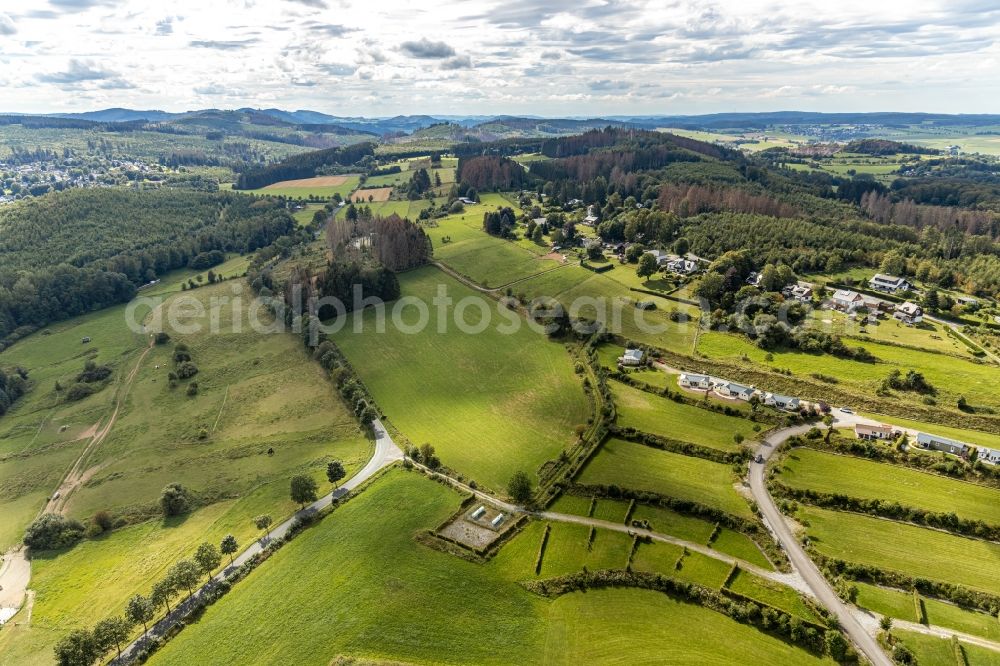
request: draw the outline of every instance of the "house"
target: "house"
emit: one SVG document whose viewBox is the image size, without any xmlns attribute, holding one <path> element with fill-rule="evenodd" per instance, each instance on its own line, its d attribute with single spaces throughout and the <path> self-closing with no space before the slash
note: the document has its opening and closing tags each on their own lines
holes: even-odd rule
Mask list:
<svg viewBox="0 0 1000 666">
<path fill-rule="evenodd" d="M 575 198 L 568 200 L 566 205 L 571 206 L 577 206 L 583 203 L 583 201 L 579 199 Z"/>
<path fill-rule="evenodd" d="M 922 308 L 911 302 L 906 302 L 895 307 L 894 317 L 906 324 L 915 324 L 922 322 Z"/>
<path fill-rule="evenodd" d="M 478 202 L 467 197 L 460 197 L 459 200 L 462 204 L 467 205 L 474 205 Z"/>
<path fill-rule="evenodd" d="M 935 435 L 919 432 L 917 435 L 917 445 L 925 449 L 939 451 L 964 457 L 968 455 L 969 449 L 969 445 L 959 441 Z"/>
<path fill-rule="evenodd" d="M 869 282 L 870 288 L 887 293 L 894 293 L 911 289 L 912 285 L 906 280 L 902 278 L 879 273 L 873 276 Z"/>
<path fill-rule="evenodd" d="M 1000 450 L 979 446 L 981 447 L 977 447 L 977 460 L 987 464 L 994 465 L 1000 464 Z"/>
<path fill-rule="evenodd" d="M 679 382 L 681 386 L 688 388 L 708 389 L 712 387 L 713 383 L 710 377 L 706 375 L 682 373 L 679 378 Z"/>
<path fill-rule="evenodd" d="M 853 312 L 863 304 L 863 299 L 861 295 L 854 291 L 841 289 L 837 289 L 834 293 L 831 300 L 833 307 L 844 312 Z"/>
<path fill-rule="evenodd" d="M 795 411 L 799 409 L 800 402 L 798 398 L 769 393 L 765 393 L 764 398 L 764 405 L 771 406 L 780 409 L 790 411 Z"/>
<path fill-rule="evenodd" d="M 891 439 L 897 434 L 892 425 L 886 424 L 877 424 L 873 425 L 865 424 L 855 424 L 855 434 L 858 439 L 871 440 L 884 440 Z"/>
<path fill-rule="evenodd" d="M 658 266 L 664 266 L 671 258 L 669 254 L 663 251 L 654 249 L 652 250 L 646 250 L 644 254 L 648 254 L 653 256 L 656 261 Z"/>
<path fill-rule="evenodd" d="M 629 366 L 638 366 L 642 364 L 644 359 L 644 352 L 640 349 L 626 349 L 625 353 L 617 359 L 619 364 Z"/>
<path fill-rule="evenodd" d="M 959 296 L 955 299 L 958 304 L 965 306 L 978 306 L 980 302 L 976 298 L 968 296 Z"/>
<path fill-rule="evenodd" d="M 698 267 L 697 263 L 683 258 L 677 258 L 668 261 L 666 265 L 668 270 L 675 273 L 682 274 L 689 274 L 695 272 Z"/>
<path fill-rule="evenodd" d="M 723 395 L 749 401 L 752 396 L 756 393 L 756 389 L 754 387 L 742 385 L 731 382 L 727 382 L 719 387 L 718 392 Z"/>
<path fill-rule="evenodd" d="M 746 279 L 746 284 L 753 286 L 758 286 L 760 283 L 762 278 L 761 274 L 753 270 Z"/>
<path fill-rule="evenodd" d="M 801 302 L 807 302 L 811 300 L 813 292 L 810 286 L 797 285 L 792 287 L 790 291 L 789 296 L 794 299 Z"/>
</svg>

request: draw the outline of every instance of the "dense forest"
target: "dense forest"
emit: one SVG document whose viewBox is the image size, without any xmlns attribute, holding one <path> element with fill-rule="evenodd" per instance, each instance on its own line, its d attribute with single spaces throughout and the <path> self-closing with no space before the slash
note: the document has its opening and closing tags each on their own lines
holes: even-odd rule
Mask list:
<svg viewBox="0 0 1000 666">
<path fill-rule="evenodd" d="M 309 178 L 316 176 L 319 170 L 328 167 L 349 167 L 357 164 L 365 158 L 374 154 L 375 144 L 365 142 L 341 148 L 333 148 L 296 155 L 270 165 L 249 168 L 240 173 L 235 184 L 235 189 L 255 189 L 286 180 Z"/>
<path fill-rule="evenodd" d="M 506 157 L 488 156 L 479 156 L 467 158 L 459 158 L 456 180 L 460 185 L 460 191 L 464 192 L 471 188 L 481 191 L 521 189 L 529 183 L 529 177 L 526 171 L 520 164 Z"/>
<path fill-rule="evenodd" d="M 338 258 L 349 257 L 358 261 L 368 256 L 392 271 L 406 270 L 420 266 L 428 262 L 431 256 L 431 242 L 423 228 L 395 214 L 385 217 L 373 217 L 369 214 L 361 214 L 355 220 L 343 219 L 334 220 L 327 226 L 327 240 L 334 257 Z M 369 211 L 364 206 L 361 211 Z"/>
</svg>

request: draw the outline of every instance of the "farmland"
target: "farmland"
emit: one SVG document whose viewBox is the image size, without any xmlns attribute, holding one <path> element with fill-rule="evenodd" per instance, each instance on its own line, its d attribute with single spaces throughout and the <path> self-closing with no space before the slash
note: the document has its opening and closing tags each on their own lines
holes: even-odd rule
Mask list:
<svg viewBox="0 0 1000 666">
<path fill-rule="evenodd" d="M 995 578 L 981 575 L 983 563 L 994 561 L 1000 556 L 1000 544 L 961 537 L 925 528 L 855 514 L 833 511 L 812 507 L 801 507 L 797 514 L 798 519 L 808 524 L 806 532 L 819 552 L 825 555 L 851 562 L 871 565 L 907 574 L 964 586 L 995 594 L 1000 593 L 1000 583 Z M 935 553 L 933 558 L 923 557 L 923 553 Z M 941 567 L 940 561 L 948 561 L 948 567 Z"/>
<path fill-rule="evenodd" d="M 731 467 L 709 461 L 651 448 L 643 445 L 612 438 L 605 443 L 597 456 L 588 463 L 578 480 L 584 484 L 602 484 L 649 491 L 706 504 L 733 514 L 747 517 L 751 515 L 749 507 L 733 487 L 734 479 Z"/>
<path fill-rule="evenodd" d="M 618 425 L 625 427 L 631 427 L 671 439 L 698 444 L 726 451 L 736 451 L 739 447 L 733 439 L 736 433 L 750 440 L 755 435 L 752 422 L 746 419 L 726 415 L 652 394 L 614 381 L 611 385 L 618 413 Z"/>
<path fill-rule="evenodd" d="M 359 182 L 359 175 L 343 175 L 341 176 L 326 176 L 277 182 L 262 188 L 246 191 L 247 193 L 280 197 L 284 197 L 292 199 L 308 198 L 329 199 L 335 194 L 339 194 L 343 198 L 356 189 Z"/>
<path fill-rule="evenodd" d="M 1000 524 L 1000 490 L 902 467 L 802 448 L 793 449 L 783 462 L 779 479 L 790 487 L 810 489 L 826 493 L 837 493 L 864 499 L 881 499 L 940 513 L 952 512 L 964 519 L 985 521 L 990 524 Z"/>
<path fill-rule="evenodd" d="M 950 664 L 956 662 L 955 652 L 950 639 L 905 630 L 893 631 L 896 637 L 907 647 L 911 650 L 920 664 Z M 987 649 L 960 641 L 961 649 L 966 663 L 970 666 L 1000 666 L 1000 654 Z"/>
<path fill-rule="evenodd" d="M 573 428 L 587 420 L 588 405 L 566 349 L 521 325 L 515 334 L 505 335 L 497 331 L 496 303 L 482 297 L 435 268 L 425 268 L 400 275 L 403 296 L 413 296 L 430 305 L 440 284 L 456 302 L 468 297 L 482 298 L 493 311 L 493 325 L 477 335 L 463 334 L 452 321 L 442 319 L 437 307 L 430 308 L 428 324 L 417 334 L 409 334 L 390 324 L 384 334 L 373 334 L 374 312 L 370 309 L 360 316 L 366 334 L 354 334 L 354 320 L 333 337 L 356 368 L 391 423 L 416 444 L 432 443 L 444 464 L 491 488 L 502 488 L 516 469 L 532 472 L 573 442 Z M 438 333 L 438 324 L 445 326 L 446 333 Z M 479 316 L 470 313 L 472 324 Z"/>
<path fill-rule="evenodd" d="M 963 609 L 955 605 L 935 599 L 923 597 L 921 601 L 927 624 L 947 628 L 996 641 L 1000 641 L 1000 624 L 995 617 L 981 612 Z M 887 588 L 861 583 L 855 583 L 859 591 L 857 602 L 859 606 L 881 614 L 911 622 L 920 622 L 921 618 L 917 617 L 912 592 Z"/>
</svg>

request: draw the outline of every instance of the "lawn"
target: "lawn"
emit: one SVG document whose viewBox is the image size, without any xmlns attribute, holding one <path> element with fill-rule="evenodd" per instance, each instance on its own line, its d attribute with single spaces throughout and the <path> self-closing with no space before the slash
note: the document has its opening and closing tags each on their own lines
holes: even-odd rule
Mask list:
<svg viewBox="0 0 1000 666">
<path fill-rule="evenodd" d="M 948 334 L 943 325 L 928 321 L 912 326 L 908 326 L 893 318 L 883 319 L 876 325 L 867 324 L 863 326 L 855 320 L 850 320 L 843 313 L 827 310 L 814 310 L 812 325 L 826 332 L 850 336 L 862 344 L 869 341 L 906 345 L 921 350 L 929 350 L 958 355 L 968 359 L 972 358 L 969 348 Z"/>
<path fill-rule="evenodd" d="M 994 594 L 1000 594 L 1000 580 L 983 574 L 984 563 L 997 561 L 1000 556 L 1000 544 L 977 540 L 928 529 L 851 513 L 830 511 L 814 507 L 801 507 L 797 515 L 807 523 L 807 532 L 817 550 L 823 554 L 850 562 L 872 565 L 919 577 L 960 585 Z"/>
<path fill-rule="evenodd" d="M 928 624 L 943 627 L 1000 642 L 1000 624 L 994 616 L 985 613 L 964 609 L 943 601 L 922 597 L 922 601 Z M 912 595 L 910 592 L 880 587 L 863 583 L 854 583 L 859 590 L 857 602 L 859 606 L 880 614 L 912 622 L 918 621 Z"/>
<path fill-rule="evenodd" d="M 828 354 L 810 354 L 795 350 L 762 350 L 744 337 L 734 334 L 706 330 L 699 338 L 698 352 L 710 358 L 741 361 L 744 356 L 754 363 L 763 366 L 792 369 L 797 376 L 818 373 L 836 377 L 844 384 L 850 384 L 872 394 L 893 369 L 920 371 L 939 394 L 936 398 L 939 404 L 954 404 L 960 395 L 965 395 L 972 405 L 984 404 L 1000 408 L 1000 398 L 992 388 L 996 382 L 997 366 L 907 347 L 899 347 L 872 342 L 861 345 L 853 341 L 847 341 L 848 346 L 863 346 L 879 360 L 874 364 L 836 357 Z M 919 395 L 900 393 L 898 398 L 917 400 Z M 769 362 L 764 358 L 770 353 L 774 359 Z"/>
<path fill-rule="evenodd" d="M 753 430 L 754 423 L 746 419 L 726 415 L 649 393 L 618 382 L 610 382 L 618 413 L 617 424 L 623 427 L 631 427 L 671 439 L 689 442 L 727 451 L 736 451 L 739 447 L 733 437 L 738 433 L 748 440 L 753 439 L 756 434 Z"/>
<path fill-rule="evenodd" d="M 740 516 L 748 517 L 752 515 L 746 502 L 734 489 L 734 475 L 731 467 L 698 458 L 681 455 L 614 438 L 607 441 L 597 455 L 587 465 L 578 479 L 582 484 L 602 484 L 649 491 L 706 504 Z"/>
<path fill-rule="evenodd" d="M 493 324 L 480 334 L 462 333 L 451 319 L 439 320 L 439 307 L 429 307 L 429 323 L 419 334 L 409 334 L 390 324 L 382 335 L 374 332 L 374 311 L 370 309 L 363 314 L 364 333 L 355 335 L 352 321 L 334 336 L 391 422 L 414 444 L 432 443 L 444 464 L 488 487 L 502 489 L 517 469 L 532 473 L 574 441 L 573 427 L 586 422 L 590 410 L 579 380 L 573 373 L 572 359 L 562 345 L 552 343 L 522 324 L 514 334 L 506 335 L 497 330 L 496 302 L 475 293 L 434 267 L 429 267 L 399 275 L 403 294 L 430 303 L 440 284 L 456 303 L 466 297 L 479 298 L 493 309 Z M 468 315 L 473 323 L 477 315 L 474 308 Z M 438 323 L 445 325 L 446 333 L 438 333 Z"/>
<path fill-rule="evenodd" d="M 1000 490 L 903 467 L 803 448 L 798 448 L 791 451 L 781 467 L 780 481 L 792 487 L 809 489 L 867 499 L 881 499 L 940 513 L 954 512 L 959 518 L 984 521 L 990 524 L 1000 524 Z"/>
<path fill-rule="evenodd" d="M 701 607 L 677 601 L 654 591 L 610 589 L 574 593 L 562 596 L 551 604 L 543 658 L 536 657 L 524 663 L 572 665 L 581 664 L 684 664 L 688 666 L 721 666 L 727 664 L 833 664 L 829 659 L 821 659 L 781 641 Z"/>
<path fill-rule="evenodd" d="M 759 577 L 742 570 L 739 570 L 728 587 L 732 591 L 757 600 L 807 620 L 821 623 L 820 619 L 804 600 L 801 595 L 791 588 Z"/>
</svg>

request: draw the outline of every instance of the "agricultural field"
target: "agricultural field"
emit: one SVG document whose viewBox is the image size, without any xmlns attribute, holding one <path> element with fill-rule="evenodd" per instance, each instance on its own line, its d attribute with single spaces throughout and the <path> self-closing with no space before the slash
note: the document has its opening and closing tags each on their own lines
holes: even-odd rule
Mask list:
<svg viewBox="0 0 1000 666">
<path fill-rule="evenodd" d="M 778 480 L 791 487 L 845 495 L 865 499 L 881 499 L 940 513 L 954 513 L 960 518 L 983 521 L 995 525 L 1000 524 L 1000 490 L 903 467 L 803 448 L 795 448 L 783 459 Z"/>
<path fill-rule="evenodd" d="M 982 612 L 964 609 L 950 603 L 921 596 L 921 602 L 927 624 L 950 629 L 1000 642 L 1000 624 L 995 617 Z M 912 592 L 881 587 L 863 583 L 853 583 L 858 589 L 857 605 L 876 613 L 911 622 L 921 622 L 921 618 L 917 618 Z"/>
<path fill-rule="evenodd" d="M 358 372 L 391 423 L 415 444 L 431 443 L 445 465 L 490 488 L 501 489 L 516 470 L 533 472 L 573 442 L 573 427 L 586 422 L 590 410 L 579 380 L 574 374 L 572 359 L 565 349 L 529 329 L 523 321 L 515 334 L 503 335 L 496 328 L 505 321 L 496 314 L 497 303 L 474 292 L 436 268 L 427 267 L 399 275 L 403 296 L 416 297 L 429 305 L 428 324 L 419 333 L 409 334 L 388 323 L 384 334 L 374 334 L 374 310 L 353 317 L 334 338 Z M 441 284 L 456 303 L 467 297 L 481 298 L 492 310 L 492 324 L 479 334 L 462 333 L 451 318 L 440 320 L 439 308 L 429 306 Z M 352 333 L 359 316 L 366 334 Z M 473 308 L 466 321 L 477 322 L 478 315 Z M 414 322 L 414 308 L 408 308 L 408 325 Z M 446 327 L 446 333 L 438 333 L 439 324 Z"/>
<path fill-rule="evenodd" d="M 849 319 L 844 313 L 828 310 L 814 310 L 812 314 L 812 324 L 820 330 L 833 334 L 848 336 L 862 343 L 870 341 L 904 345 L 921 350 L 927 350 L 956 355 L 968 359 L 972 359 L 971 349 L 947 333 L 945 325 L 929 321 L 925 321 L 916 325 L 908 326 L 893 318 L 883 319 L 877 324 L 862 325 Z"/>
<path fill-rule="evenodd" d="M 803 599 L 801 595 L 791 588 L 759 577 L 740 569 L 726 588 L 737 593 L 764 603 L 810 621 L 822 623 L 822 621 L 807 603 Z"/>
<path fill-rule="evenodd" d="M 674 497 L 703 503 L 739 516 L 748 517 L 752 515 L 746 502 L 734 489 L 735 478 L 731 467 L 699 458 L 681 455 L 618 439 L 612 438 L 605 443 L 599 452 L 586 466 L 577 480 L 583 484 L 601 484 L 654 492 Z"/>
<path fill-rule="evenodd" d="M 905 646 L 910 649 L 919 664 L 926 664 L 930 665 L 945 664 L 949 665 L 957 662 L 952 642 L 948 639 L 907 630 L 893 630 L 893 635 Z M 964 663 L 970 666 L 1000 666 L 1000 653 L 989 650 L 985 648 L 960 641 L 960 645 L 964 659 Z"/>
<path fill-rule="evenodd" d="M 339 175 L 335 176 L 319 176 L 311 178 L 283 181 L 253 190 L 240 190 L 246 193 L 253 194 L 275 196 L 281 196 L 291 199 L 306 199 L 311 198 L 330 199 L 335 194 L 339 194 L 343 198 L 356 189 L 359 183 L 359 175 Z"/>
<path fill-rule="evenodd" d="M 710 358 L 741 362 L 744 356 L 750 361 L 764 367 L 791 368 L 796 375 L 820 373 L 836 377 L 844 384 L 849 384 L 867 393 L 873 393 L 892 369 L 906 370 L 911 369 L 922 373 L 926 379 L 939 393 L 936 399 L 939 404 L 954 404 L 959 396 L 966 396 L 970 403 L 1000 409 L 1000 398 L 991 388 L 996 382 L 997 366 L 906 347 L 898 347 L 872 342 L 860 345 L 848 340 L 848 346 L 863 346 L 879 360 L 873 364 L 837 357 L 827 354 L 811 354 L 796 350 L 763 350 L 744 337 L 733 334 L 705 330 L 698 339 L 698 352 Z M 899 399 L 918 400 L 917 394 L 898 394 Z M 769 353 L 774 360 L 769 361 L 765 358 Z"/>
<path fill-rule="evenodd" d="M 982 573 L 983 563 L 996 561 L 1000 556 L 1000 544 L 958 536 L 934 530 L 856 514 L 826 510 L 815 507 L 801 507 L 796 515 L 798 520 L 807 526 L 806 531 L 816 549 L 822 554 L 847 561 L 870 565 L 911 575 L 963 586 L 994 594 L 1000 594 L 1000 580 Z M 924 557 L 925 553 L 935 553 L 933 558 Z M 948 566 L 941 566 L 940 562 L 947 562 Z"/>
<path fill-rule="evenodd" d="M 392 187 L 383 187 L 377 188 L 368 187 L 355 190 L 349 195 L 348 200 L 358 203 L 367 203 L 384 202 L 388 201 L 392 193 Z"/>
<path fill-rule="evenodd" d="M 740 447 L 733 438 L 737 433 L 747 440 L 753 439 L 756 434 L 753 429 L 754 423 L 746 419 L 723 414 L 666 398 L 640 390 L 618 382 L 610 382 L 618 413 L 617 424 L 623 427 L 633 427 L 641 431 L 656 434 L 666 438 L 698 444 L 726 451 L 737 451 Z"/>
<path fill-rule="evenodd" d="M 980 446 L 993 447 L 997 446 L 997 435 L 972 430 L 957 428 L 948 426 L 929 423 L 893 416 L 887 416 L 869 413 L 861 413 L 865 417 L 883 421 L 901 427 L 935 434 L 955 439 L 971 444 Z"/>
</svg>

